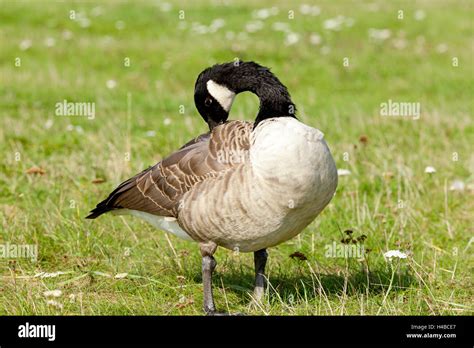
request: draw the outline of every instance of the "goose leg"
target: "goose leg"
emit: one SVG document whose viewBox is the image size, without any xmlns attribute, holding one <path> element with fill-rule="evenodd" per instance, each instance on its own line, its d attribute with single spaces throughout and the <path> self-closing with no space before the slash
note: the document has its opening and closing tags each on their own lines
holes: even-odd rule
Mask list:
<svg viewBox="0 0 474 348">
<path fill-rule="evenodd" d="M 202 277 L 204 292 L 204 312 L 209 315 L 215 314 L 216 312 L 213 296 L 212 287 L 212 274 L 217 264 L 213 256 L 214 253 L 217 247 L 214 243 L 206 243 L 200 245 L 201 252 L 202 258 Z"/>
<path fill-rule="evenodd" d="M 204 289 L 204 310 L 206 314 L 211 314 L 215 313 L 215 306 L 213 298 L 212 283 L 212 274 L 217 264 L 213 256 L 205 255 L 202 259 L 202 277 Z"/>
<path fill-rule="evenodd" d="M 255 276 L 254 299 L 260 301 L 264 295 L 264 291 L 266 282 L 265 277 L 265 268 L 268 256 L 266 249 L 262 249 L 254 252 Z"/>
</svg>

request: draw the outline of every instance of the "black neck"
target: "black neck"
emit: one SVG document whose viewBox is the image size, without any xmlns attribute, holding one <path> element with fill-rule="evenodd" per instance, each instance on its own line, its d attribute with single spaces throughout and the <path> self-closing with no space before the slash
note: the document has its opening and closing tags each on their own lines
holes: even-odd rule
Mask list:
<svg viewBox="0 0 474 348">
<path fill-rule="evenodd" d="M 289 93 L 287 89 L 269 69 L 261 66 L 253 62 L 239 62 L 234 64 L 234 68 L 229 70 L 226 80 L 227 85 L 237 94 L 242 92 L 249 91 L 259 96 L 260 104 L 259 112 L 255 121 L 255 126 L 260 122 L 268 118 L 288 116 L 295 117 L 296 107 L 292 101 Z"/>
</svg>

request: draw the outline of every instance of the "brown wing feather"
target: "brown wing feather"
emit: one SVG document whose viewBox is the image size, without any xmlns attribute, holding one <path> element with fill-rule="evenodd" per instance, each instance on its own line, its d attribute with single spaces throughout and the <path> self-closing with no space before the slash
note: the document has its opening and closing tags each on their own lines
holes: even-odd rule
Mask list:
<svg viewBox="0 0 474 348">
<path fill-rule="evenodd" d="M 231 121 L 213 129 L 212 133 L 206 133 L 194 139 L 162 161 L 120 184 L 104 201 L 100 202 L 87 218 L 95 218 L 106 212 L 117 209 L 128 209 L 142 211 L 156 215 L 177 217 L 179 202 L 182 196 L 198 183 L 212 177 L 217 177 L 222 173 L 236 166 L 235 158 L 249 149 L 249 140 L 252 127 L 252 122 Z"/>
</svg>

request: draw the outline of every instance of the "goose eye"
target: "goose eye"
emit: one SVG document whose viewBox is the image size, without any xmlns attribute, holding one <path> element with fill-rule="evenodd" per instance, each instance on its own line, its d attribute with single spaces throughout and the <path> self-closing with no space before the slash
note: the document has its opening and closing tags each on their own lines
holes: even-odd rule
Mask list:
<svg viewBox="0 0 474 348">
<path fill-rule="evenodd" d="M 205 106 L 209 107 L 212 103 L 212 99 L 208 97 L 206 97 L 204 104 L 205 102 Z"/>
</svg>

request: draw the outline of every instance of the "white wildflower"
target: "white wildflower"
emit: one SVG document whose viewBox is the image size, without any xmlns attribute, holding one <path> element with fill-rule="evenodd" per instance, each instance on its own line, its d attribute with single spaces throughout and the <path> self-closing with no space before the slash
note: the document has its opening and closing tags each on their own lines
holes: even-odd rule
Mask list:
<svg viewBox="0 0 474 348">
<path fill-rule="evenodd" d="M 340 25 L 339 22 L 333 19 L 327 19 L 329 20 L 325 20 L 323 24 L 324 28 L 328 30 L 338 30 L 340 29 Z"/>
<path fill-rule="evenodd" d="M 100 40 L 101 45 L 109 45 L 115 42 L 115 39 L 111 36 L 107 35 L 103 37 Z"/>
<path fill-rule="evenodd" d="M 400 50 L 405 48 L 407 45 L 407 41 L 403 38 L 397 38 L 393 40 L 392 43 L 395 48 Z"/>
<path fill-rule="evenodd" d="M 50 305 L 59 309 L 63 309 L 63 305 L 60 303 L 54 300 L 49 300 L 48 299 L 47 304 Z"/>
<path fill-rule="evenodd" d="M 147 131 L 145 134 L 147 137 L 154 137 L 156 135 L 156 131 L 152 130 Z"/>
<path fill-rule="evenodd" d="M 261 30 L 263 27 L 264 26 L 262 21 L 251 21 L 253 22 L 248 22 L 245 26 L 246 31 L 252 33 Z"/>
<path fill-rule="evenodd" d="M 449 189 L 451 191 L 464 191 L 465 189 L 465 183 L 463 181 L 459 180 L 456 180 L 452 182 Z"/>
<path fill-rule="evenodd" d="M 20 50 L 24 51 L 28 49 L 32 46 L 32 40 L 28 39 L 25 39 L 21 41 L 19 45 Z"/>
<path fill-rule="evenodd" d="M 285 41 L 285 45 L 290 46 L 296 44 L 299 40 L 299 34 L 291 32 L 286 35 Z"/>
<path fill-rule="evenodd" d="M 209 31 L 208 27 L 198 22 L 193 22 L 191 25 L 191 29 L 194 33 L 199 34 L 205 34 L 209 32 Z"/>
<path fill-rule="evenodd" d="M 436 169 L 435 168 L 431 166 L 427 166 L 424 171 L 424 172 L 428 174 L 432 174 L 436 173 Z"/>
<path fill-rule="evenodd" d="M 248 34 L 245 32 L 239 32 L 237 36 L 237 40 L 244 41 L 246 41 L 248 38 Z"/>
<path fill-rule="evenodd" d="M 338 17 L 328 19 L 323 22 L 323 27 L 327 30 L 339 31 L 341 28 L 342 24 L 343 24 L 345 19 L 344 16 L 336 16 Z"/>
<path fill-rule="evenodd" d="M 252 18 L 260 19 L 264 20 L 270 17 L 270 16 L 274 16 L 278 14 L 280 12 L 279 11 L 278 7 L 274 6 L 273 7 L 266 9 L 268 8 L 264 8 L 253 11 L 252 16 L 254 17 Z"/>
<path fill-rule="evenodd" d="M 276 16 L 279 12 L 279 11 L 278 7 L 274 6 L 269 9 L 270 13 L 272 16 Z"/>
<path fill-rule="evenodd" d="M 102 15 L 103 12 L 101 7 L 97 6 L 95 7 L 91 10 L 92 17 L 93 16 L 97 17 L 101 15 Z"/>
<path fill-rule="evenodd" d="M 55 46 L 56 40 L 54 38 L 50 37 L 49 37 L 47 38 L 46 38 L 44 42 L 46 47 L 51 47 Z"/>
<path fill-rule="evenodd" d="M 43 294 L 45 297 L 60 297 L 62 295 L 62 291 L 58 289 L 55 290 L 52 290 L 44 291 Z"/>
<path fill-rule="evenodd" d="M 369 3 L 367 6 L 368 10 L 371 12 L 375 12 L 379 11 L 379 4 L 375 3 Z"/>
<path fill-rule="evenodd" d="M 280 22 L 276 22 L 272 24 L 272 29 L 276 31 L 281 31 L 285 32 L 289 30 L 289 26 L 288 23 Z"/>
<path fill-rule="evenodd" d="M 384 41 L 391 37 L 391 31 L 388 29 L 380 29 L 370 28 L 368 31 L 369 38 L 374 40 L 377 41 Z"/>
<path fill-rule="evenodd" d="M 166 118 L 163 120 L 163 124 L 166 126 L 171 124 L 172 122 L 173 121 L 169 118 Z"/>
<path fill-rule="evenodd" d="M 415 20 L 419 21 L 423 20 L 426 16 L 425 12 L 422 10 L 417 10 L 415 13 Z"/>
<path fill-rule="evenodd" d="M 270 10 L 268 9 L 262 8 L 264 9 L 261 9 L 254 11 L 252 15 L 253 15 L 254 18 L 263 19 L 265 19 L 271 16 Z"/>
<path fill-rule="evenodd" d="M 338 176 L 347 176 L 351 175 L 351 171 L 347 169 L 339 169 L 337 170 Z"/>
<path fill-rule="evenodd" d="M 162 12 L 167 12 L 171 11 L 172 7 L 173 6 L 169 3 L 164 2 L 166 3 L 160 3 L 160 8 Z"/>
<path fill-rule="evenodd" d="M 48 119 L 45 123 L 44 125 L 45 129 L 50 129 L 53 125 L 54 121 L 52 119 Z"/>
<path fill-rule="evenodd" d="M 383 254 L 385 258 L 390 259 L 394 257 L 397 258 L 403 259 L 407 258 L 407 254 L 402 252 L 399 250 L 389 250 Z"/>
<path fill-rule="evenodd" d="M 90 27 L 91 23 L 91 21 L 86 17 L 82 17 L 82 16 L 78 18 L 79 26 L 83 28 L 85 28 Z"/>
<path fill-rule="evenodd" d="M 64 30 L 62 33 L 62 37 L 64 40 L 68 40 L 72 39 L 73 36 L 72 32 L 68 30 Z"/>
<path fill-rule="evenodd" d="M 436 46 L 436 51 L 439 53 L 446 53 L 448 50 L 448 45 L 444 43 L 442 43 Z"/>
<path fill-rule="evenodd" d="M 310 43 L 314 45 L 318 45 L 321 44 L 322 40 L 321 36 L 317 34 L 314 34 L 314 33 L 310 35 Z"/>
<path fill-rule="evenodd" d="M 321 13 L 321 9 L 317 6 L 313 6 L 306 4 L 302 4 L 299 9 L 302 14 L 306 15 L 317 16 Z"/>
<path fill-rule="evenodd" d="M 96 275 L 105 277 L 109 278 L 113 277 L 110 274 L 98 271 L 97 271 L 92 272 Z"/>
<path fill-rule="evenodd" d="M 212 21 L 209 27 L 211 32 L 214 32 L 221 28 L 225 26 L 225 20 L 221 18 L 217 18 Z"/>
<path fill-rule="evenodd" d="M 325 55 L 329 54 L 330 50 L 331 50 L 329 46 L 325 45 L 326 46 L 322 46 L 320 51 L 321 53 L 321 54 Z"/>
<path fill-rule="evenodd" d="M 111 79 L 106 81 L 106 86 L 108 89 L 112 89 L 116 88 L 117 84 L 117 82 L 115 80 Z"/>
</svg>

